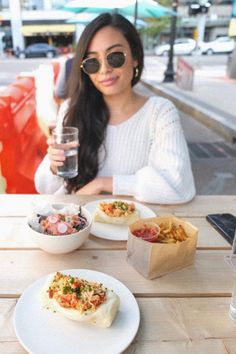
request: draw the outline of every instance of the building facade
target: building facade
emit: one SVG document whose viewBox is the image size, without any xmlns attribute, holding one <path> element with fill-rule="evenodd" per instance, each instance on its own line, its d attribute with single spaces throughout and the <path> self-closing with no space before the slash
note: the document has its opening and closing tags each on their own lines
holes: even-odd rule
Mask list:
<svg viewBox="0 0 236 354">
<path fill-rule="evenodd" d="M 213 40 L 220 36 L 227 36 L 229 29 L 229 25 L 232 14 L 232 0 L 210 0 L 211 6 L 206 14 L 205 33 L 204 40 L 209 41 Z M 189 6 L 191 2 L 184 0 L 180 0 L 179 12 L 182 16 L 179 22 L 178 30 L 181 36 L 183 35 L 189 37 L 195 38 L 196 40 L 197 35 L 196 31 L 198 25 L 199 15 L 193 16 L 189 16 Z M 197 1 L 204 4 L 204 0 Z"/>
<path fill-rule="evenodd" d="M 66 47 L 72 44 L 74 40 L 75 29 L 75 25 L 66 22 L 72 18 L 73 14 L 68 12 L 60 10 L 66 1 L 60 0 L 14 0 L 14 4 L 19 1 L 21 11 L 19 15 L 21 23 L 21 31 L 24 42 L 24 46 L 39 42 L 45 42 L 51 44 L 53 44 L 58 47 Z M 14 46 L 12 23 L 12 13 L 10 9 L 10 0 L 0 0 L 0 19 L 1 25 L 0 32 L 6 33 L 3 39 L 5 48 L 13 48 Z"/>
<path fill-rule="evenodd" d="M 75 15 L 69 12 L 60 10 L 68 0 L 14 0 L 15 2 L 19 1 L 21 10 L 21 22 L 22 34 L 25 46 L 37 42 L 46 42 L 60 47 L 65 47 L 71 45 L 75 38 L 76 26 L 67 22 Z M 204 40 L 212 40 L 220 36 L 228 34 L 229 25 L 232 13 L 232 0 L 210 0 L 212 4 L 206 16 L 206 20 Z M 189 16 L 189 8 L 190 0 L 179 0 L 178 12 L 180 15 L 177 25 L 177 37 L 187 37 L 196 38 L 198 25 L 198 16 Z M 1 25 L 0 32 L 4 33 L 3 39 L 5 48 L 13 47 L 11 20 L 12 15 L 10 9 L 10 0 L 0 0 L 0 21 Z M 162 41 L 169 36 L 169 30 L 167 27 L 162 34 Z M 203 0 L 195 0 L 198 2 Z"/>
</svg>

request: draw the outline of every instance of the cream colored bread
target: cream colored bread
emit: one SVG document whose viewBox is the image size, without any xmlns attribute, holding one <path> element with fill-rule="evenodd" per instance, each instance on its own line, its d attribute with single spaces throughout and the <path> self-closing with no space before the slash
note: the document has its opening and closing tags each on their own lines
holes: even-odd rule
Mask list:
<svg viewBox="0 0 236 354">
<path fill-rule="evenodd" d="M 97 222 L 113 224 L 122 225 L 129 225 L 133 223 L 138 219 L 139 219 L 139 212 L 136 208 L 134 203 L 120 200 L 114 200 L 116 201 L 106 202 L 100 202 L 98 206 L 96 208 L 93 214 L 93 221 Z"/>
<path fill-rule="evenodd" d="M 139 219 L 139 213 L 137 210 L 135 211 L 131 214 L 126 216 L 114 217 L 109 216 L 99 208 L 96 208 L 93 215 L 93 221 L 96 222 L 107 223 L 112 224 L 125 225 L 129 225 L 133 223 Z"/>
<path fill-rule="evenodd" d="M 89 323 L 96 326 L 105 328 L 110 327 L 113 321 L 114 320 L 119 309 L 120 301 L 118 296 L 111 290 L 107 289 L 106 294 L 106 298 L 105 302 L 98 306 L 96 310 L 87 310 L 86 312 L 82 312 L 76 309 L 72 308 L 66 308 L 61 306 L 58 301 L 53 298 L 50 298 L 49 295 L 48 290 L 51 284 L 56 273 L 50 275 L 41 293 L 41 300 L 44 307 L 51 310 L 59 313 L 69 319 L 76 321 Z"/>
</svg>

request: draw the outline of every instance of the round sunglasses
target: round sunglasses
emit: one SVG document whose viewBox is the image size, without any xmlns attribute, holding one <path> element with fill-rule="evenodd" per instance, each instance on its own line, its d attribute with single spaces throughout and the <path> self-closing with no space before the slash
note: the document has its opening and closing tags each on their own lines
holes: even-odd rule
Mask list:
<svg viewBox="0 0 236 354">
<path fill-rule="evenodd" d="M 87 58 L 83 60 L 81 65 L 80 66 L 83 71 L 88 75 L 97 73 L 100 69 L 101 65 L 100 61 L 96 58 Z M 125 62 L 126 54 L 127 53 L 121 52 L 114 52 L 107 54 L 106 59 L 107 62 L 110 67 L 115 68 L 119 68 L 123 66 Z"/>
</svg>

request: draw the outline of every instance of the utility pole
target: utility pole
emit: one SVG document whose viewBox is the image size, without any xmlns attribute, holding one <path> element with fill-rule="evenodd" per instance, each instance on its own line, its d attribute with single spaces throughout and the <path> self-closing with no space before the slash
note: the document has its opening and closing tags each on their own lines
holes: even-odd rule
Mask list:
<svg viewBox="0 0 236 354">
<path fill-rule="evenodd" d="M 22 34 L 22 26 L 21 13 L 21 9 L 20 0 L 9 0 L 10 11 L 11 15 L 11 29 L 13 45 L 13 47 L 14 51 L 17 47 L 22 50 L 25 48 L 24 39 L 24 38 Z"/>
<path fill-rule="evenodd" d="M 49 11 L 52 10 L 52 1 L 50 0 L 43 0 L 43 8 L 45 11 Z"/>
<path fill-rule="evenodd" d="M 205 30 L 207 13 L 208 13 L 209 9 L 210 9 L 211 3 L 209 0 L 202 0 L 196 1 L 194 0 L 193 2 L 189 4 L 189 16 L 197 16 L 197 41 L 196 48 L 198 48 L 200 43 L 204 41 Z"/>
<path fill-rule="evenodd" d="M 199 44 L 203 42 L 204 42 L 205 30 L 207 14 L 211 5 L 211 3 L 207 0 L 202 0 L 199 2 L 200 6 L 200 11 L 197 15 L 198 20 L 197 29 L 198 33 L 197 40 L 197 49 L 199 45 Z"/>
<path fill-rule="evenodd" d="M 200 43 L 204 42 L 205 31 L 206 21 L 206 13 L 202 13 L 204 14 L 198 14 L 197 17 L 198 20 L 197 25 L 197 48 L 198 48 Z"/>
<path fill-rule="evenodd" d="M 134 26 L 136 27 L 137 20 L 138 16 L 138 0 L 135 0 L 135 4 L 134 17 Z"/>
<path fill-rule="evenodd" d="M 176 29 L 177 17 L 176 15 L 172 15 L 171 19 L 170 38 L 170 46 L 168 60 L 167 68 L 165 72 L 164 73 L 164 78 L 163 82 L 172 82 L 174 81 L 174 77 L 175 75 L 173 63 L 174 51 L 174 44 L 176 36 Z M 178 0 L 173 0 L 172 5 L 172 10 L 176 13 L 177 13 L 178 5 Z"/>
<path fill-rule="evenodd" d="M 233 53 L 229 56 L 227 66 L 227 72 L 230 78 L 236 79 L 236 40 L 235 43 L 235 47 Z M 236 0 L 233 0 L 232 15 L 231 21 L 230 22 L 229 31 L 228 33 L 230 37 L 235 37 L 236 35 Z"/>
</svg>

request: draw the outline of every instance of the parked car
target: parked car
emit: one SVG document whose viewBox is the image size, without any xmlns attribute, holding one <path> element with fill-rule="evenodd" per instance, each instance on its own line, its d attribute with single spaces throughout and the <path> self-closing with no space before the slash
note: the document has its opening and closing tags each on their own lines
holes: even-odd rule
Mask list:
<svg viewBox="0 0 236 354">
<path fill-rule="evenodd" d="M 46 43 L 36 43 L 27 47 L 24 51 L 20 50 L 14 54 L 17 56 L 17 57 L 23 59 L 23 58 L 34 57 L 44 57 L 51 58 L 55 57 L 58 53 L 57 48 Z"/>
<path fill-rule="evenodd" d="M 204 54 L 211 55 L 217 53 L 232 53 L 234 49 L 235 45 L 235 41 L 232 39 L 228 37 L 224 36 L 220 37 L 219 36 L 216 40 L 209 42 L 205 42 L 199 43 L 199 47 L 203 55 Z"/>
<path fill-rule="evenodd" d="M 196 42 L 194 39 L 188 38 L 179 38 L 174 41 L 174 47 L 173 47 L 175 56 L 176 55 L 191 55 L 193 52 L 196 46 Z M 170 44 L 162 44 L 164 45 L 160 45 L 155 48 L 155 54 L 161 56 L 168 56 L 168 53 L 170 48 Z"/>
</svg>

